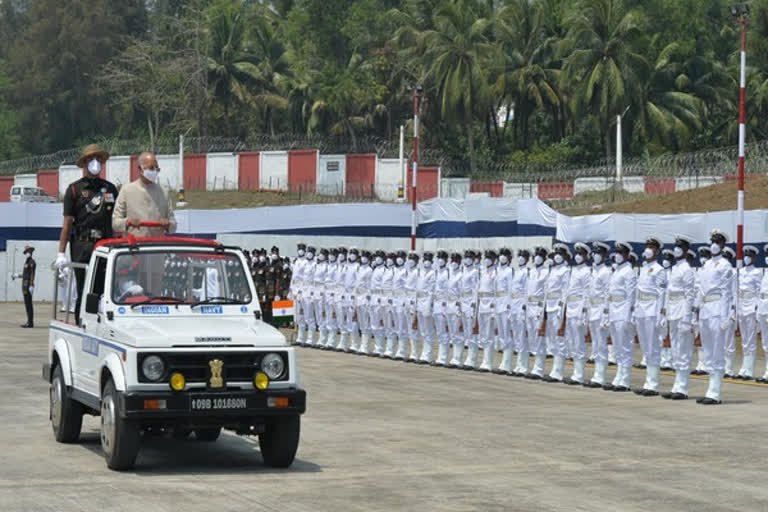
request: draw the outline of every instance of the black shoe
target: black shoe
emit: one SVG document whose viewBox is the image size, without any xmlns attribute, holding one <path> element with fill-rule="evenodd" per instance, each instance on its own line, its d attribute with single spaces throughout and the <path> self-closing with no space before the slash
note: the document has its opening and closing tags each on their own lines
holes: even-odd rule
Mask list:
<svg viewBox="0 0 768 512">
<path fill-rule="evenodd" d="M 647 397 L 651 397 L 658 396 L 660 392 L 652 390 L 644 389 L 641 395 Z"/>
<path fill-rule="evenodd" d="M 600 384 L 595 382 L 590 381 L 586 381 L 588 382 L 582 383 L 583 387 L 592 388 L 594 389 L 601 388 L 604 386 Z"/>
<path fill-rule="evenodd" d="M 587 363 L 592 364 L 596 363 L 594 358 L 589 358 L 588 360 L 587 358 Z"/>
<path fill-rule="evenodd" d="M 27 323 L 24 324 L 19 327 L 24 328 L 32 328 L 34 327 L 33 324 Z"/>
<path fill-rule="evenodd" d="M 718 405 L 722 404 L 722 401 L 713 399 L 711 398 L 705 397 L 701 402 L 697 402 L 703 405 Z"/>
<path fill-rule="evenodd" d="M 612 383 L 606 383 L 602 385 L 602 389 L 606 391 L 613 391 L 614 389 L 614 387 Z"/>
<path fill-rule="evenodd" d="M 416 364 L 421 365 L 427 365 L 431 363 L 428 361 L 419 359 L 419 360 L 416 361 Z"/>
<path fill-rule="evenodd" d="M 529 374 L 524 378 L 531 380 L 542 380 L 542 376 L 535 374 Z"/>
<path fill-rule="evenodd" d="M 449 364 L 445 367 L 451 369 L 456 369 L 461 367 L 458 365 L 453 364 Z"/>
<path fill-rule="evenodd" d="M 700 397 L 696 399 L 696 402 L 700 404 L 701 403 L 703 402 L 706 397 Z"/>
<path fill-rule="evenodd" d="M 638 395 L 642 395 L 644 391 L 644 389 L 642 388 L 635 388 L 631 390 L 636 394 Z"/>
<path fill-rule="evenodd" d="M 380 358 L 381 356 L 381 354 L 377 354 L 372 352 L 367 354 L 368 357 L 376 358 Z"/>
<path fill-rule="evenodd" d="M 474 371 L 481 373 L 490 373 L 490 370 L 486 369 L 483 369 L 479 367 L 477 368 L 475 368 Z"/>
<path fill-rule="evenodd" d="M 491 373 L 499 375 L 505 375 L 508 373 L 504 370 L 502 370 L 497 368 L 492 370 Z"/>
<path fill-rule="evenodd" d="M 513 372 L 509 373 L 509 376 L 516 377 L 524 377 L 524 374 L 520 373 L 521 372 L 511 371 Z"/>
<path fill-rule="evenodd" d="M 404 358 L 402 357 L 397 356 L 393 358 L 393 360 L 398 361 L 404 361 Z"/>
<path fill-rule="evenodd" d="M 682 393 L 676 392 L 677 393 L 672 393 L 671 399 L 674 400 L 686 400 L 688 399 L 688 395 Z"/>
<path fill-rule="evenodd" d="M 548 354 L 546 357 L 546 359 L 553 359 L 554 356 L 552 354 Z"/>
<path fill-rule="evenodd" d="M 767 380 L 761 377 L 755 379 L 755 382 L 760 383 L 764 383 L 768 382 Z"/>
<path fill-rule="evenodd" d="M 569 378 L 567 378 L 563 380 L 564 383 L 568 385 L 575 386 L 582 385 L 582 383 L 573 379 Z"/>
<path fill-rule="evenodd" d="M 614 362 L 609 362 L 608 365 L 611 366 L 615 366 L 618 364 Z"/>
<path fill-rule="evenodd" d="M 562 382 L 562 379 L 556 379 L 548 375 L 542 378 L 546 382 L 554 383 L 555 382 Z"/>
<path fill-rule="evenodd" d="M 613 390 L 615 392 L 627 392 L 631 391 L 629 387 L 621 386 L 616 386 L 618 387 L 614 387 Z"/>
<path fill-rule="evenodd" d="M 733 379 L 735 378 L 734 375 L 726 373 L 726 374 L 723 375 L 724 378 L 729 379 Z"/>
<path fill-rule="evenodd" d="M 665 399 L 671 399 L 674 393 L 670 392 L 665 392 L 661 394 L 661 397 Z"/>
<path fill-rule="evenodd" d="M 746 381 L 753 381 L 754 379 L 753 377 L 745 376 L 741 376 L 741 380 Z"/>
</svg>

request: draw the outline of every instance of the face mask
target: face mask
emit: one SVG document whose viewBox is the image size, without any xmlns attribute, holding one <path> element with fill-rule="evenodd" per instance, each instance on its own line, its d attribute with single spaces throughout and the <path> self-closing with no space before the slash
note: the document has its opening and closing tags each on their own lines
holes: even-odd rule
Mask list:
<svg viewBox="0 0 768 512">
<path fill-rule="evenodd" d="M 562 255 L 558 254 L 557 254 L 554 256 L 554 260 L 556 264 L 559 264 L 563 263 L 564 259 Z"/>
<path fill-rule="evenodd" d="M 620 253 L 616 253 L 614 257 L 615 262 L 618 264 L 620 264 L 624 262 L 624 258 L 622 254 Z"/>
<path fill-rule="evenodd" d="M 648 260 L 652 259 L 654 255 L 653 250 L 649 248 L 645 248 L 643 252 L 643 258 L 647 260 Z"/>
<path fill-rule="evenodd" d="M 670 268 L 671 264 L 671 263 L 669 260 L 665 259 L 662 262 L 663 269 L 664 268 Z"/>
<path fill-rule="evenodd" d="M 396 262 L 398 266 L 402 266 L 404 263 L 404 262 L 403 258 L 399 257 L 396 260 Z"/>
<path fill-rule="evenodd" d="M 352 253 L 349 256 L 349 261 L 351 262 L 355 262 L 357 258 L 356 254 Z"/>
<path fill-rule="evenodd" d="M 306 257 L 311 260 L 312 259 L 314 258 L 314 253 L 312 252 L 308 252 L 307 254 L 306 252 Z"/>
<path fill-rule="evenodd" d="M 592 257 L 594 263 L 596 264 L 600 264 L 603 262 L 603 258 L 601 254 L 599 253 L 595 253 Z"/>
<path fill-rule="evenodd" d="M 581 264 L 584 262 L 584 258 L 581 254 L 577 254 L 575 257 L 575 260 L 576 264 Z"/>
<path fill-rule="evenodd" d="M 363 256 L 361 259 L 362 264 L 367 264 L 369 263 L 369 259 L 367 257 Z"/>
<path fill-rule="evenodd" d="M 673 251 L 675 258 L 682 258 L 683 256 L 683 251 L 681 247 L 677 246 L 676 246 Z"/>
<path fill-rule="evenodd" d="M 446 263 L 446 260 L 441 258 L 437 260 L 438 267 L 442 268 L 445 267 Z"/>
<path fill-rule="evenodd" d="M 297 253 L 299 257 L 303 257 L 305 255 L 305 251 L 301 249 L 300 248 Z"/>
<path fill-rule="evenodd" d="M 157 180 L 159 171 L 155 170 L 154 170 L 147 169 L 143 170 L 143 177 L 154 184 Z"/>
<path fill-rule="evenodd" d="M 716 255 L 720 254 L 721 250 L 721 249 L 720 245 L 716 243 L 712 243 L 710 247 L 710 250 L 713 256 Z"/>
<path fill-rule="evenodd" d="M 480 263 L 480 258 L 476 258 L 475 260 L 474 258 L 474 264 L 477 265 Z"/>
<path fill-rule="evenodd" d="M 456 270 L 459 268 L 459 263 L 455 261 L 452 261 L 450 265 L 450 269 L 455 271 Z"/>
<path fill-rule="evenodd" d="M 390 259 L 392 258 L 387 258 L 386 261 L 386 266 L 389 267 L 393 266 L 394 264 L 394 260 Z"/>
<path fill-rule="evenodd" d="M 332 263 L 336 261 L 337 257 L 333 255 L 330 255 L 329 258 L 329 262 L 331 262 Z"/>
<path fill-rule="evenodd" d="M 407 267 L 410 269 L 414 268 L 416 265 L 416 261 L 412 259 L 409 259 L 407 262 Z"/>
<path fill-rule="evenodd" d="M 93 159 L 88 162 L 88 166 L 87 167 L 90 174 L 94 176 L 98 175 L 101 171 L 102 169 L 101 162 L 97 159 Z"/>
<path fill-rule="evenodd" d="M 338 260 L 340 262 L 344 262 L 346 259 L 346 254 L 345 256 L 342 252 L 340 255 L 339 253 Z"/>
<path fill-rule="evenodd" d="M 273 253 L 270 257 L 272 261 L 276 261 L 279 257 L 278 255 Z"/>
<path fill-rule="evenodd" d="M 325 261 L 326 257 L 324 254 L 319 254 L 318 257 L 318 261 L 322 262 Z"/>
<path fill-rule="evenodd" d="M 543 264 L 543 260 L 542 256 L 538 255 L 536 255 L 534 259 L 534 262 L 536 266 L 539 266 Z"/>
<path fill-rule="evenodd" d="M 380 265 L 383 263 L 383 259 L 379 256 L 377 256 L 374 261 L 375 265 L 379 266 Z"/>
<path fill-rule="evenodd" d="M 490 267 L 492 265 L 493 261 L 489 258 L 485 258 L 483 261 L 483 263 L 486 267 Z"/>
<path fill-rule="evenodd" d="M 266 257 L 264 256 L 260 256 L 259 259 L 259 261 L 263 263 L 264 262 L 266 262 Z"/>
<path fill-rule="evenodd" d="M 283 267 L 284 270 L 286 270 L 290 267 L 289 266 L 288 264 L 284 264 Z"/>
<path fill-rule="evenodd" d="M 702 257 L 699 258 L 700 265 L 702 265 L 702 266 L 706 263 L 707 259 L 708 258 Z"/>
<path fill-rule="evenodd" d="M 517 261 L 519 267 L 523 267 L 526 266 L 527 262 L 525 258 L 521 256 L 519 256 Z"/>
<path fill-rule="evenodd" d="M 465 266 L 469 266 L 472 265 L 473 261 L 471 258 L 465 258 L 463 261 Z"/>
<path fill-rule="evenodd" d="M 507 256 L 503 255 L 502 254 L 499 258 L 499 262 L 503 265 L 505 265 L 508 263 L 508 259 Z"/>
<path fill-rule="evenodd" d="M 425 260 L 423 263 L 424 268 L 426 269 L 430 269 L 432 265 L 432 262 L 428 260 Z"/>
<path fill-rule="evenodd" d="M 747 266 L 751 265 L 753 261 L 752 257 L 750 256 L 745 256 L 744 259 L 744 265 Z"/>
</svg>

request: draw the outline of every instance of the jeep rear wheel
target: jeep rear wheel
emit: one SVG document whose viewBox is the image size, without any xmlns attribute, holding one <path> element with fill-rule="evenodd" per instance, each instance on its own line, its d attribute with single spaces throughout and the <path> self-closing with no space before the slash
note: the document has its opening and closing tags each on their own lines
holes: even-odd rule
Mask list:
<svg viewBox="0 0 768 512">
<path fill-rule="evenodd" d="M 83 407 L 80 403 L 75 401 L 70 397 L 65 383 L 61 366 L 57 364 L 53 374 L 50 389 L 50 418 L 55 438 L 59 443 L 73 443 L 79 440 L 82 425 Z"/>
<path fill-rule="evenodd" d="M 210 428 L 205 428 L 195 429 L 195 436 L 198 441 L 205 442 L 215 442 L 219 438 L 221 431 L 221 427 L 214 427 Z"/>
<path fill-rule="evenodd" d="M 300 431 L 300 416 L 296 415 L 294 416 L 280 417 L 276 418 L 266 425 L 264 433 L 259 434 L 259 445 L 265 464 L 271 467 L 284 468 L 291 465 L 295 457 L 299 443 Z"/>
<path fill-rule="evenodd" d="M 118 393 L 111 378 L 104 388 L 101 406 L 101 443 L 107 465 L 110 469 L 117 470 L 131 469 L 134 465 L 140 443 L 140 433 L 137 425 L 120 417 Z"/>
</svg>

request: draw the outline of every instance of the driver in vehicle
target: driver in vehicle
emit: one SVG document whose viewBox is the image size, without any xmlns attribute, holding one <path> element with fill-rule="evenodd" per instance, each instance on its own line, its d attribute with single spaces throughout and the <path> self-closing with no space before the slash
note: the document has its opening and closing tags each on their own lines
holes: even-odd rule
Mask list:
<svg viewBox="0 0 768 512">
<path fill-rule="evenodd" d="M 133 258 L 121 257 L 117 259 L 115 272 L 116 280 L 116 290 L 117 302 L 122 302 L 131 297 L 143 296 L 146 295 L 144 288 L 138 282 L 138 270 L 139 262 L 138 258 Z"/>
</svg>

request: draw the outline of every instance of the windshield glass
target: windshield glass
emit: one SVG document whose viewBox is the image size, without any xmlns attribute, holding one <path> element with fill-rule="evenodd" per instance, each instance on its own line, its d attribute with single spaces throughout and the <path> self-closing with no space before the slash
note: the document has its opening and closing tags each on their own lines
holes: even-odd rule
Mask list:
<svg viewBox="0 0 768 512">
<path fill-rule="evenodd" d="M 213 303 L 217 301 L 232 303 L 250 303 L 251 293 L 244 269 L 238 256 L 230 253 L 217 254 L 179 249 L 172 250 L 121 254 L 116 257 L 112 291 L 112 302 L 118 304 L 134 304 L 155 299 L 157 303 L 192 303 L 209 300 Z"/>
</svg>

